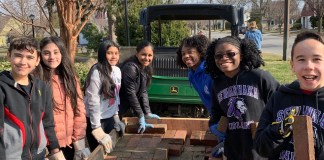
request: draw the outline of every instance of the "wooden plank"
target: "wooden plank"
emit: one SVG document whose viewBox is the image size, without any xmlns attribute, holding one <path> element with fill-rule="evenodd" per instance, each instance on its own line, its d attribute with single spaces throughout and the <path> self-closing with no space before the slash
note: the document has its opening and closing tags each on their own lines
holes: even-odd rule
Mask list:
<svg viewBox="0 0 324 160">
<path fill-rule="evenodd" d="M 293 128 L 293 132 L 294 148 L 295 160 L 314 160 L 315 158 L 314 144 L 314 140 L 313 136 L 314 136 L 311 117 L 307 116 L 295 116 L 294 119 Z"/>
<path fill-rule="evenodd" d="M 104 160 L 105 158 L 104 159 L 105 155 L 105 151 L 103 146 L 102 145 L 98 145 L 95 150 L 91 153 L 88 159 L 89 160 Z"/>
<path fill-rule="evenodd" d="M 165 133 L 167 129 L 167 125 L 165 124 L 153 124 L 153 128 L 146 128 L 144 132 L 146 134 L 163 134 Z M 136 123 L 135 125 L 127 125 L 125 130 L 127 134 L 128 133 L 133 134 L 137 134 L 138 130 L 138 126 L 139 127 Z"/>
<path fill-rule="evenodd" d="M 221 132 L 226 133 L 227 128 L 228 124 L 228 120 L 227 117 L 221 116 L 221 117 L 218 123 L 218 127 L 217 130 Z"/>
<path fill-rule="evenodd" d="M 98 145 L 95 150 L 91 153 L 88 159 L 89 160 L 104 160 L 106 155 L 105 155 L 106 153 L 103 146 L 102 145 Z M 120 138 L 119 134 L 114 128 L 109 134 L 111 137 L 113 145 L 114 148 Z"/>
<path fill-rule="evenodd" d="M 258 124 L 258 122 L 255 122 L 250 125 L 251 129 L 252 137 L 254 139 L 256 132 Z"/>
<path fill-rule="evenodd" d="M 168 130 L 187 130 L 187 135 L 189 135 L 190 136 L 192 131 L 195 130 L 205 131 L 209 129 L 208 123 L 209 119 L 207 118 L 175 118 L 165 117 L 161 117 L 161 119 L 146 119 L 147 123 L 156 124 L 167 124 Z M 123 117 L 123 120 L 125 120 L 126 124 L 138 124 L 138 118 L 136 117 Z"/>
</svg>

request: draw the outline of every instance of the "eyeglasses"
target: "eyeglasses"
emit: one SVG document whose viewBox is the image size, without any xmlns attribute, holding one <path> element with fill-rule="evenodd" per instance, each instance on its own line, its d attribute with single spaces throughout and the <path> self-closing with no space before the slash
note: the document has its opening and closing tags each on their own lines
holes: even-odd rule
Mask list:
<svg viewBox="0 0 324 160">
<path fill-rule="evenodd" d="M 234 56 L 238 54 L 239 53 L 233 52 L 227 52 L 224 54 L 220 53 L 216 53 L 214 56 L 214 58 L 218 60 L 223 58 L 225 56 L 229 58 L 233 58 Z"/>
</svg>

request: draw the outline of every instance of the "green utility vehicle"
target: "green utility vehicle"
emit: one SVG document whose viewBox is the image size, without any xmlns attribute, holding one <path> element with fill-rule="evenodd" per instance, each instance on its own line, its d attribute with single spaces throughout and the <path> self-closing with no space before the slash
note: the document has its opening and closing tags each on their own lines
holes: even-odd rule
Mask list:
<svg viewBox="0 0 324 160">
<path fill-rule="evenodd" d="M 159 5 L 146 7 L 141 11 L 140 22 L 143 26 L 144 34 L 144 38 L 151 42 L 153 34 L 158 35 L 159 39 L 158 45 L 156 44 L 153 64 L 154 73 L 152 83 L 148 91 L 151 108 L 159 110 L 155 112 L 161 112 L 166 111 L 168 115 L 162 115 L 165 116 L 198 117 L 208 116 L 197 93 L 190 84 L 188 78 L 188 69 L 180 68 L 176 63 L 176 51 L 178 46 L 170 47 L 163 47 L 162 27 L 164 21 L 177 20 L 225 20 L 230 23 L 231 32 L 228 35 L 238 36 L 239 32 L 239 27 L 243 22 L 243 8 L 237 8 L 232 5 L 208 4 L 175 4 L 173 5 Z M 158 33 L 152 33 L 153 32 L 151 24 L 157 20 L 159 26 Z"/>
</svg>

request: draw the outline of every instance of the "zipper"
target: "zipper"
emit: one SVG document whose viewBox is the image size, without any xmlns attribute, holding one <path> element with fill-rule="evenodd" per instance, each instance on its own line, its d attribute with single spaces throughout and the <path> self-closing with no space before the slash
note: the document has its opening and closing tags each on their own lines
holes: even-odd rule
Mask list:
<svg viewBox="0 0 324 160">
<path fill-rule="evenodd" d="M 26 96 L 24 97 L 28 97 L 28 109 L 30 121 L 29 125 L 30 129 L 29 127 L 29 131 L 31 134 L 31 143 L 29 149 L 29 155 L 31 160 L 33 159 L 31 151 L 32 147 L 34 143 L 34 134 L 32 124 L 33 118 L 32 120 L 31 109 L 31 98 L 32 94 L 27 94 L 19 87 L 15 84 L 14 87 L 20 92 Z M 31 93 L 33 90 L 34 86 L 31 84 Z M 30 79 L 30 84 L 31 82 L 32 83 L 31 81 Z M 27 140 L 27 135 L 26 138 Z M 23 147 L 24 149 L 24 146 Z"/>
</svg>

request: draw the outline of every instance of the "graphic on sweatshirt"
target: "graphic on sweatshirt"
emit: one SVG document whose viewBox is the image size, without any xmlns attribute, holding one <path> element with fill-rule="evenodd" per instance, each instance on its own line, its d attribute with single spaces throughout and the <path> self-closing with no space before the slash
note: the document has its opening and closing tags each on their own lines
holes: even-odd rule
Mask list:
<svg viewBox="0 0 324 160">
<path fill-rule="evenodd" d="M 324 113 L 317 107 L 315 107 L 307 105 L 303 105 L 299 106 L 293 106 L 287 107 L 281 110 L 278 110 L 277 113 L 276 121 L 280 121 L 284 119 L 288 114 L 292 108 L 295 108 L 296 110 L 297 115 L 306 115 L 311 117 L 312 118 L 313 128 L 314 133 L 315 147 L 318 147 L 315 145 L 323 143 L 322 142 L 320 137 L 318 136 L 321 135 L 321 130 L 324 129 Z M 287 148 L 284 148 L 280 153 L 279 159 L 286 160 L 294 160 L 294 151 Z M 290 139 L 289 145 L 293 146 L 293 138 Z"/>
<path fill-rule="evenodd" d="M 231 97 L 229 100 L 228 105 L 229 107 L 227 113 L 227 117 L 231 117 L 233 116 L 240 121 L 243 121 L 242 115 L 245 114 L 247 110 L 246 105 L 243 98 L 235 97 Z"/>
</svg>

